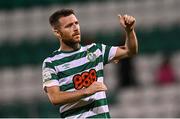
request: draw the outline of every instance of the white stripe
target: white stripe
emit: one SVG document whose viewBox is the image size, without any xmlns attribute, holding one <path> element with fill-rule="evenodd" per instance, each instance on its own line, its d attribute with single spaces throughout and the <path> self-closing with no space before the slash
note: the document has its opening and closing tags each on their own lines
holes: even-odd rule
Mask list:
<svg viewBox="0 0 180 119">
<path fill-rule="evenodd" d="M 43 63 L 48 62 L 52 63 L 51 62 L 51 58 L 49 57 L 48 57 L 43 61 Z"/>
<path fill-rule="evenodd" d="M 56 55 L 52 57 L 52 61 L 61 59 L 75 54 L 77 53 L 81 53 L 81 52 L 85 51 L 85 47 L 81 46 L 81 48 L 77 51 L 75 51 L 71 53 L 61 53 Z"/>
<path fill-rule="evenodd" d="M 104 91 L 100 91 L 102 92 L 98 92 L 93 95 L 90 96 L 82 99 L 74 103 L 62 105 L 60 108 L 60 112 L 62 112 L 66 111 L 70 109 L 73 109 L 79 107 L 84 106 L 92 102 L 92 101 L 106 98 L 106 95 Z M 71 90 L 74 91 L 75 91 L 75 89 Z"/>
<path fill-rule="evenodd" d="M 112 60 L 115 56 L 116 54 L 117 48 L 119 47 L 111 47 L 110 51 L 109 52 L 108 61 Z"/>
<path fill-rule="evenodd" d="M 94 43 L 86 46 L 81 46 L 81 49 L 77 51 L 70 53 L 64 53 L 58 54 L 51 58 L 52 60 L 52 61 L 61 59 L 72 55 L 86 51 L 88 51 L 86 50 L 94 45 Z"/>
<path fill-rule="evenodd" d="M 43 90 L 45 87 L 58 86 L 59 86 L 59 82 L 56 80 L 50 80 L 43 83 Z"/>
<path fill-rule="evenodd" d="M 102 113 L 106 113 L 110 111 L 109 110 L 108 105 L 103 105 L 105 106 L 102 106 L 94 108 L 93 109 L 88 111 L 89 112 L 84 112 L 83 114 L 79 114 L 74 116 L 67 117 L 67 119 L 73 119 L 80 118 L 84 118 L 97 115 Z"/>
<path fill-rule="evenodd" d="M 73 68 L 81 66 L 89 62 L 91 62 L 87 59 L 86 55 L 85 57 L 83 57 L 79 59 L 74 60 L 69 62 L 67 62 L 63 64 L 56 66 L 55 67 L 57 70 L 62 72 L 70 69 Z M 94 53 L 96 54 L 97 58 L 101 55 L 101 53 L 99 49 L 97 49 Z M 66 64 L 69 64 L 69 67 L 68 68 L 62 67 Z"/>
<path fill-rule="evenodd" d="M 102 44 L 102 48 L 103 60 L 104 58 L 104 57 L 106 45 Z"/>
</svg>

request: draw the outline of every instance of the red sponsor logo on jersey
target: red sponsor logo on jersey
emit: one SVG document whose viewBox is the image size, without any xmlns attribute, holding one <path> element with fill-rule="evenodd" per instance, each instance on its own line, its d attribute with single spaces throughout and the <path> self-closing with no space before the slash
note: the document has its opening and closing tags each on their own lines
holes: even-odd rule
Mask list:
<svg viewBox="0 0 180 119">
<path fill-rule="evenodd" d="M 73 81 L 75 89 L 78 90 L 82 89 L 83 87 L 87 87 L 86 88 L 90 86 L 94 81 L 97 81 L 96 70 L 92 69 L 88 72 L 84 72 L 80 74 L 78 74 L 73 77 Z"/>
</svg>

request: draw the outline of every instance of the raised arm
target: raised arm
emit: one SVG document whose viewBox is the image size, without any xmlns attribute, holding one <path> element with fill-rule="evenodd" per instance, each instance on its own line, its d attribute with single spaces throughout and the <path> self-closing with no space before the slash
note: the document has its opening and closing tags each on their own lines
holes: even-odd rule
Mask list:
<svg viewBox="0 0 180 119">
<path fill-rule="evenodd" d="M 120 24 L 123 28 L 126 34 L 126 41 L 124 45 L 125 46 L 119 46 L 116 52 L 116 54 L 114 58 L 113 59 L 114 61 L 118 61 L 123 58 L 130 57 L 136 54 L 137 54 L 138 50 L 138 44 L 135 31 L 134 29 L 136 20 L 135 19 L 134 17 L 127 15 L 123 15 L 125 16 L 118 15 Z"/>
</svg>

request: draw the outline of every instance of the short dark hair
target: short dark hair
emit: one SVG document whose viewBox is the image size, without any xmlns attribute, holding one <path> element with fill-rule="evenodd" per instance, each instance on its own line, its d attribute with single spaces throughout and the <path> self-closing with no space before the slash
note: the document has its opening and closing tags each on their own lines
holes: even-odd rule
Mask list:
<svg viewBox="0 0 180 119">
<path fill-rule="evenodd" d="M 59 24 L 59 20 L 58 22 L 59 18 L 68 16 L 72 14 L 74 14 L 75 16 L 74 10 L 70 9 L 62 9 L 60 10 L 59 10 L 53 13 L 49 18 L 49 22 L 52 27 L 57 27 Z"/>
</svg>

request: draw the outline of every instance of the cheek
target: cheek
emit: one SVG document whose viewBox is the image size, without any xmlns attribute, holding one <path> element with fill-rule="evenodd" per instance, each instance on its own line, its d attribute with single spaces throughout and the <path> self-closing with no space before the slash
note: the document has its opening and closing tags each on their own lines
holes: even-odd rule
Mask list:
<svg viewBox="0 0 180 119">
<path fill-rule="evenodd" d="M 80 25 L 78 25 L 78 29 L 80 30 Z"/>
<path fill-rule="evenodd" d="M 72 33 L 69 31 L 64 31 L 62 34 L 63 39 L 64 38 L 67 38 L 72 37 Z"/>
</svg>

